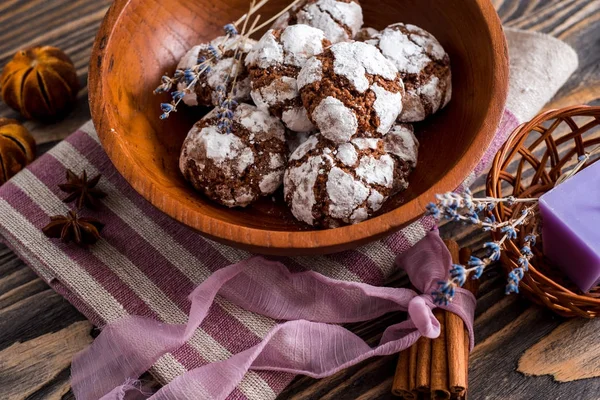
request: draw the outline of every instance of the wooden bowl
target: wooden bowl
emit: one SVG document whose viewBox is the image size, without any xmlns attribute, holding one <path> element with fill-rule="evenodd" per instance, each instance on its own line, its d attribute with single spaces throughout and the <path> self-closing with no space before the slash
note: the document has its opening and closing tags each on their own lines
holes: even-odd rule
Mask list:
<svg viewBox="0 0 600 400">
<path fill-rule="evenodd" d="M 489 0 L 362 0 L 366 25 L 381 29 L 392 23 L 404 22 L 418 25 L 434 34 L 450 54 L 453 76 L 453 97 L 446 109 L 415 127 L 421 145 L 418 166 L 410 180 L 410 189 L 389 201 L 377 217 L 356 225 L 330 230 L 311 230 L 294 220 L 279 192 L 274 202 L 270 197 L 247 209 L 228 209 L 212 203 L 188 185 L 178 170 L 178 159 L 181 146 L 188 130 L 200 116 L 198 109 L 182 109 L 165 121 L 159 120 L 159 104 L 168 98 L 151 93 L 165 72 L 172 73 L 180 57 L 193 45 L 208 41 L 221 34 L 223 25 L 237 19 L 247 11 L 249 0 L 170 0 L 166 1 L 116 0 L 107 13 L 95 42 L 90 65 L 89 86 L 92 117 L 104 148 L 117 169 L 136 190 L 156 207 L 177 220 L 218 241 L 260 253 L 286 255 L 329 253 L 353 248 L 393 232 L 422 215 L 425 205 L 437 194 L 455 189 L 475 167 L 493 138 L 504 108 L 508 82 L 508 60 L 506 43 L 498 17 Z M 286 0 L 271 0 L 260 12 L 264 20 L 288 5 Z"/>
</svg>

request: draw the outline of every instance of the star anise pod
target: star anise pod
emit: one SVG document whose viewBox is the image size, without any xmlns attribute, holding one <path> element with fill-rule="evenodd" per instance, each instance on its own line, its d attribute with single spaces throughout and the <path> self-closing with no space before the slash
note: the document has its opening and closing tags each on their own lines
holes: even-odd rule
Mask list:
<svg viewBox="0 0 600 400">
<path fill-rule="evenodd" d="M 98 199 L 106 198 L 106 193 L 96 187 L 101 177 L 100 173 L 89 181 L 85 169 L 81 176 L 77 176 L 73 171 L 67 169 L 66 174 L 67 183 L 58 185 L 61 190 L 69 194 L 69 196 L 63 200 L 66 204 L 76 200 L 76 206 L 79 210 L 85 206 L 91 209 L 96 209 L 99 204 Z"/>
<path fill-rule="evenodd" d="M 52 216 L 49 224 L 42 229 L 43 233 L 50 238 L 59 238 L 66 243 L 73 241 L 78 245 L 84 247 L 95 243 L 101 238 L 100 233 L 105 224 L 94 218 L 84 217 L 78 217 L 76 211 L 69 211 L 67 215 L 62 215 Z"/>
</svg>

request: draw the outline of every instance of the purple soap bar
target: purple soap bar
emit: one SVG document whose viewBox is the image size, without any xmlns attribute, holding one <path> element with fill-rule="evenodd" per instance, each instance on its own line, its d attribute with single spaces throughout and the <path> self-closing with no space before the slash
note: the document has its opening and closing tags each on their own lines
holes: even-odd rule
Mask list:
<svg viewBox="0 0 600 400">
<path fill-rule="evenodd" d="M 600 277 L 600 162 L 596 162 L 545 194 L 540 199 L 540 208 L 542 217 L 544 254 L 564 271 L 567 276 L 585 293 L 598 284 Z"/>
</svg>

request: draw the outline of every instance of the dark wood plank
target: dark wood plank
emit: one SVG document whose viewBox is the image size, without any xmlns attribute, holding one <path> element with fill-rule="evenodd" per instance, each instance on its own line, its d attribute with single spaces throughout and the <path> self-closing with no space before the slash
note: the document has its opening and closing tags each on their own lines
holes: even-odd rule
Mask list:
<svg viewBox="0 0 600 400">
<path fill-rule="evenodd" d="M 90 119 L 88 103 L 87 81 L 88 67 L 92 44 L 101 21 L 111 1 L 106 0 L 6 0 L 0 3 L 0 66 L 4 66 L 19 49 L 39 45 L 52 45 L 60 48 L 70 56 L 76 67 L 82 89 L 78 94 L 76 107 L 64 120 L 50 125 L 26 120 L 25 125 L 32 133 L 39 144 L 64 138 Z M 0 102 L 0 117 L 13 118 L 24 121 L 19 114 Z"/>
<path fill-rule="evenodd" d="M 516 296 L 504 296 L 505 276 L 497 266 L 486 273 L 478 294 L 475 329 L 478 345 L 473 353 L 470 373 L 471 399 L 558 399 L 563 398 L 598 399 L 600 391 L 600 362 L 596 321 L 565 320 Z M 0 379 L 3 399 L 73 399 L 69 387 L 69 361 L 72 354 L 89 343 L 91 327 L 76 310 L 38 278 L 8 249 L 0 244 Z M 506 25 L 553 34 L 570 44 L 580 53 L 580 67 L 548 106 L 555 107 L 579 103 L 600 104 L 600 0 L 493 0 Z M 87 65 L 92 42 L 98 26 L 109 4 L 110 0 L 6 0 L 0 3 L 0 65 L 4 64 L 19 48 L 37 44 L 52 44 L 65 50 L 75 63 L 83 87 L 87 81 Z M 326 379 L 297 378 L 279 398 L 284 399 L 391 399 L 390 389 L 396 361 L 396 355 L 369 360 Z M 40 152 L 44 151 L 89 119 L 86 89 L 80 92 L 76 109 L 64 120 L 51 126 L 26 122 L 40 144 Z M 378 341 L 385 327 L 402 319 L 404 314 L 388 314 L 376 321 L 350 325 L 351 329 L 373 345 Z M 488 238 L 475 230 L 445 223 L 441 229 L 444 236 L 454 238 L 463 246 L 479 247 Z M 407 285 L 406 275 L 398 272 L 390 281 L 390 285 L 401 287 Z M 0 103 L 0 117 L 20 117 Z M 475 192 L 483 189 L 483 181 L 479 180 L 474 187 Z M 22 361 L 23 355 L 31 356 L 35 362 Z"/>
</svg>

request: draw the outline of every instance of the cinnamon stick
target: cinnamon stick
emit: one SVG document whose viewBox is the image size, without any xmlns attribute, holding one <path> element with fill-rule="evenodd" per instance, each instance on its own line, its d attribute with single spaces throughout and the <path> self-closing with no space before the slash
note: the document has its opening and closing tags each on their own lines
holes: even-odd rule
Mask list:
<svg viewBox="0 0 600 400">
<path fill-rule="evenodd" d="M 465 396 L 468 386 L 469 335 L 462 320 L 456 315 L 440 309 L 435 309 L 434 314 L 440 323 L 441 329 L 440 337 L 436 339 L 421 338 L 410 348 L 400 354 L 392 389 L 393 394 L 412 400 L 420 397 L 417 393 L 422 393 L 435 399 L 447 399 Z M 445 241 L 454 262 L 465 264 L 469 260 L 471 253 L 469 249 L 460 249 L 457 243 L 453 241 Z M 477 287 L 477 281 L 469 280 L 464 285 L 465 289 L 475 292 Z"/>
<path fill-rule="evenodd" d="M 466 344 L 465 347 L 465 354 L 464 356 L 467 361 L 465 364 L 465 375 L 467 379 L 467 387 L 465 388 L 464 397 L 466 400 L 466 395 L 468 387 L 468 378 L 469 368 L 470 348 L 470 340 L 469 333 L 465 328 L 464 335 L 464 340 Z"/>
<path fill-rule="evenodd" d="M 446 324 L 446 340 L 448 365 L 449 388 L 451 393 L 461 396 L 463 395 L 467 387 L 466 365 L 468 364 L 468 358 L 465 358 L 466 351 L 464 347 L 469 345 L 465 341 L 465 333 L 464 323 L 460 317 L 450 312 L 445 312 Z"/>
<path fill-rule="evenodd" d="M 435 309 L 433 312 L 435 317 L 440 323 L 440 336 L 432 341 L 431 362 L 431 393 L 432 399 L 450 399 L 451 393 L 450 395 L 448 380 L 448 364 L 446 338 L 446 312 L 440 309 Z"/>
<path fill-rule="evenodd" d="M 416 380 L 416 384 L 415 386 L 417 391 L 423 393 L 430 393 L 431 355 L 432 340 L 422 336 L 415 345 L 417 350 Z"/>
<path fill-rule="evenodd" d="M 394 395 L 402 397 L 409 400 L 413 400 L 417 397 L 413 393 L 410 386 L 409 370 L 410 358 L 410 348 L 406 349 L 399 354 L 399 359 L 397 365 L 394 379 L 392 387 L 392 392 Z"/>
<path fill-rule="evenodd" d="M 409 382 L 408 380 L 410 392 L 412 393 L 414 398 L 418 397 L 417 396 L 416 384 L 417 364 L 417 354 L 418 348 L 415 344 L 409 348 L 409 367 L 408 374 Z"/>
<path fill-rule="evenodd" d="M 446 338 L 448 365 L 449 389 L 451 393 L 459 396 L 463 396 L 468 386 L 468 364 L 469 344 L 468 333 L 464 323 L 460 317 L 455 314 L 449 312 L 445 312 L 446 318 Z M 466 263 L 471 255 L 470 251 L 466 249 L 459 250 L 458 245 L 454 242 L 445 242 L 451 253 L 453 262 Z M 469 279 L 463 287 L 468 290 L 473 281 Z"/>
</svg>

